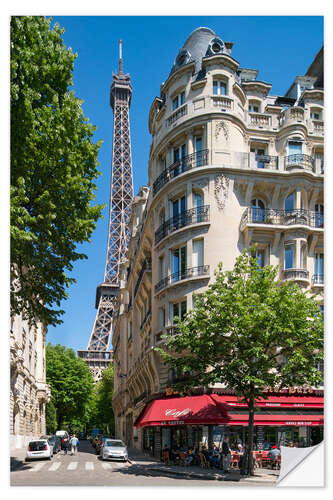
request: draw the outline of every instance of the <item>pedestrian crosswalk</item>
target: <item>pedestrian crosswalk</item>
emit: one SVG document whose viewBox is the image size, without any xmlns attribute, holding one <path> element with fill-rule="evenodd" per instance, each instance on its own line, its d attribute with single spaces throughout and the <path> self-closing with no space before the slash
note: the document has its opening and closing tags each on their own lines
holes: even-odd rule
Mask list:
<svg viewBox="0 0 333 500">
<path fill-rule="evenodd" d="M 34 463 L 30 462 L 28 472 L 37 472 L 42 470 L 52 472 L 60 471 L 62 472 L 66 470 L 69 471 L 92 471 L 97 470 L 101 468 L 106 471 L 116 470 L 131 465 L 130 463 L 122 462 L 110 462 L 98 461 L 94 462 L 90 461 L 80 461 L 63 462 L 58 460 L 51 463 L 46 461 Z"/>
</svg>

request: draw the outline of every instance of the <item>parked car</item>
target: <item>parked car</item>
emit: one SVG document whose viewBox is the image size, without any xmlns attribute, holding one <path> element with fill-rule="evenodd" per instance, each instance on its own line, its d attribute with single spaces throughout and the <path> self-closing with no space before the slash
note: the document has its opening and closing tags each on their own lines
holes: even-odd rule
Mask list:
<svg viewBox="0 0 333 500">
<path fill-rule="evenodd" d="M 104 443 L 106 439 L 111 439 L 111 436 L 102 436 L 98 441 L 96 447 L 96 453 L 101 455 L 101 450 Z"/>
<path fill-rule="evenodd" d="M 50 444 L 53 448 L 53 453 L 55 454 L 61 451 L 62 447 L 61 445 L 62 443 L 62 438 L 59 436 L 54 435 L 49 438 L 49 442 Z"/>
<path fill-rule="evenodd" d="M 113 439 L 106 439 L 103 444 L 101 455 L 103 460 L 110 459 L 117 459 L 127 461 L 128 459 L 128 451 L 126 445 L 121 440 Z"/>
<path fill-rule="evenodd" d="M 26 461 L 33 459 L 43 458 L 47 458 L 51 460 L 53 456 L 53 448 L 52 446 L 47 439 L 41 439 L 37 440 L 34 440 L 30 441 L 27 448 L 26 457 Z"/>
</svg>

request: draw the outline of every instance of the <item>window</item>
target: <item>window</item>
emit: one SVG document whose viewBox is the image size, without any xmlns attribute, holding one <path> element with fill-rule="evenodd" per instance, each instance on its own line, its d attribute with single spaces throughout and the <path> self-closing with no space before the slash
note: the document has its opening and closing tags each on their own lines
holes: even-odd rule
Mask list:
<svg viewBox="0 0 333 500">
<path fill-rule="evenodd" d="M 202 160 L 203 162 L 202 155 L 202 137 L 197 136 L 196 138 L 195 136 L 195 154 L 196 152 L 195 165 L 197 167 L 202 166 Z"/>
<path fill-rule="evenodd" d="M 288 212 L 292 212 L 295 208 L 295 192 L 293 192 L 287 196 L 285 200 L 284 207 L 287 213 Z"/>
<path fill-rule="evenodd" d="M 205 240 L 202 239 L 198 240 L 194 240 L 192 244 L 193 245 L 192 254 L 192 267 L 197 268 L 199 268 L 203 266 L 203 257 L 204 241 Z"/>
<path fill-rule="evenodd" d="M 253 255 L 257 260 L 258 266 L 259 268 L 263 268 L 265 265 L 265 249 L 261 248 L 257 248 L 254 253 Z"/>
<path fill-rule="evenodd" d="M 300 268 L 302 269 L 306 269 L 307 265 L 306 264 L 306 253 L 307 255 L 306 249 L 307 251 L 306 245 L 302 244 L 300 250 Z"/>
<path fill-rule="evenodd" d="M 302 154 L 302 142 L 298 141 L 289 141 L 288 144 L 288 155 L 291 156 Z M 293 158 L 289 159 L 292 160 Z M 295 157 L 294 159 L 296 159 Z"/>
<path fill-rule="evenodd" d="M 186 245 L 182 247 L 171 251 L 171 255 L 172 263 L 171 261 L 172 269 L 172 281 L 177 281 L 186 278 L 187 260 L 187 252 Z"/>
<path fill-rule="evenodd" d="M 257 103 L 249 103 L 248 109 L 249 107 L 249 112 L 259 112 L 259 104 Z"/>
<path fill-rule="evenodd" d="M 173 169 L 172 170 L 172 176 L 174 177 L 180 174 L 185 171 L 185 160 L 184 160 L 186 156 L 186 145 L 184 144 L 174 149 L 173 150 L 173 164 L 175 165 Z"/>
<path fill-rule="evenodd" d="M 310 118 L 314 120 L 319 120 L 320 118 L 320 113 L 317 111 L 311 111 L 310 114 Z"/>
<path fill-rule="evenodd" d="M 164 276 L 164 257 L 162 256 L 163 257 L 159 257 L 159 279 L 162 279 Z"/>
<path fill-rule="evenodd" d="M 265 153 L 265 149 L 253 147 L 251 147 L 250 152 L 256 153 L 255 154 L 255 159 L 257 163 L 257 168 L 265 168 L 265 157 L 264 159 Z"/>
<path fill-rule="evenodd" d="M 261 200 L 257 199 L 252 199 L 251 201 L 252 221 L 253 222 L 263 222 L 264 218 L 264 214 L 265 206 L 263 202 Z"/>
<path fill-rule="evenodd" d="M 193 205 L 196 210 L 197 223 L 198 222 L 202 222 L 203 202 L 203 197 L 201 193 L 193 193 Z"/>
<path fill-rule="evenodd" d="M 185 91 L 183 91 L 175 97 L 172 101 L 172 109 L 173 111 L 177 109 L 179 107 L 185 103 Z"/>
<path fill-rule="evenodd" d="M 324 206 L 321 204 L 316 204 L 315 207 L 315 227 L 323 227 L 324 225 Z"/>
<path fill-rule="evenodd" d="M 161 329 L 165 327 L 165 309 L 166 308 L 163 307 L 159 308 L 159 313 L 158 317 L 159 323 L 159 329 Z"/>
<path fill-rule="evenodd" d="M 226 83 L 220 80 L 213 80 L 213 94 L 216 95 L 226 95 L 227 93 L 227 88 Z"/>
<path fill-rule="evenodd" d="M 290 269 L 294 268 L 295 247 L 295 245 L 293 244 L 287 244 L 286 246 L 285 244 L 284 268 L 286 269 Z"/>
<path fill-rule="evenodd" d="M 171 201 L 170 206 L 171 216 L 173 219 L 173 227 L 176 229 L 183 226 L 185 223 L 186 199 L 185 196 L 183 196 L 175 200 Z"/>
<path fill-rule="evenodd" d="M 323 282 L 324 268 L 324 255 L 321 253 L 316 253 L 315 256 L 315 282 L 317 283 L 321 283 Z"/>
<path fill-rule="evenodd" d="M 178 317 L 182 320 L 184 319 L 186 312 L 187 305 L 186 304 L 186 300 L 181 302 L 175 303 L 171 303 L 170 306 L 170 318 L 171 324 L 173 324 L 176 317 Z"/>
</svg>

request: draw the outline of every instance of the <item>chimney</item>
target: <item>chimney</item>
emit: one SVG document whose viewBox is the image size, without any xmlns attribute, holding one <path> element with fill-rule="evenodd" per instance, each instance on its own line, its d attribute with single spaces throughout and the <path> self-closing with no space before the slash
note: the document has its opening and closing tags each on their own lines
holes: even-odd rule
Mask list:
<svg viewBox="0 0 333 500">
<path fill-rule="evenodd" d="M 231 56 L 231 51 L 234 44 L 233 42 L 225 42 L 225 46 L 227 53 L 227 54 Z"/>
</svg>

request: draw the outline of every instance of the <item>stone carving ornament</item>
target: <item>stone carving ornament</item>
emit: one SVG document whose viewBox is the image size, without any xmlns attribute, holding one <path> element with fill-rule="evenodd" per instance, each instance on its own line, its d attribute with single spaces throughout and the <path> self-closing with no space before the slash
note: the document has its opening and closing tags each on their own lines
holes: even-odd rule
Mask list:
<svg viewBox="0 0 333 500">
<path fill-rule="evenodd" d="M 221 131 L 222 129 L 226 140 L 227 142 L 229 138 L 229 131 L 228 124 L 223 120 L 219 120 L 221 121 L 216 122 L 215 129 L 215 139 L 217 140 L 218 137 Z"/>
<path fill-rule="evenodd" d="M 230 179 L 223 174 L 219 174 L 215 176 L 214 191 L 214 193 L 219 211 L 223 211 L 224 207 L 225 207 L 225 203 L 228 197 L 229 183 Z"/>
</svg>

